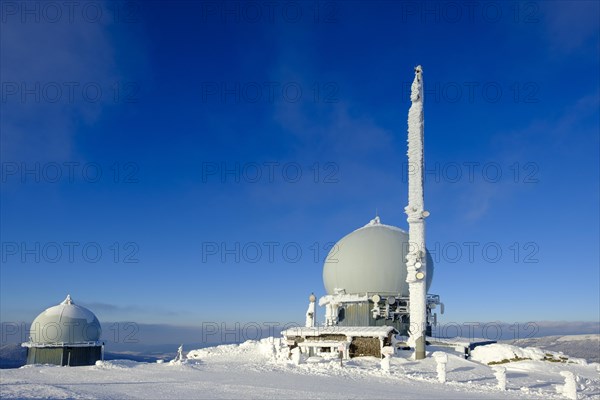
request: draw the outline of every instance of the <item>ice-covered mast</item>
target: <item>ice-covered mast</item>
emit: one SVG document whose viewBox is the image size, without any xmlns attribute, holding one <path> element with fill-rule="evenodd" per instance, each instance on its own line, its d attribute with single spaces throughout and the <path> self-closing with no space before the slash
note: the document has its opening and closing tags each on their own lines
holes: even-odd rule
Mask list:
<svg viewBox="0 0 600 400">
<path fill-rule="evenodd" d="M 425 223 L 424 219 L 430 214 L 424 210 L 423 179 L 424 153 L 423 145 L 424 141 L 423 86 L 422 68 L 419 64 L 415 69 L 415 77 L 411 87 L 411 99 L 412 103 L 408 115 L 408 188 L 408 204 L 405 210 L 409 227 L 409 251 L 406 257 L 407 261 L 407 282 L 409 286 L 410 321 L 410 343 L 415 349 L 415 359 L 425 359 L 426 309 L 426 283 Z"/>
</svg>

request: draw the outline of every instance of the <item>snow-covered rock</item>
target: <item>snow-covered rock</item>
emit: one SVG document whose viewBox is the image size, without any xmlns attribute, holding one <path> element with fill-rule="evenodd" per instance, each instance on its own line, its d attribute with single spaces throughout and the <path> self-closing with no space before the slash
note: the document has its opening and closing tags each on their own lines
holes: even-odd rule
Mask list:
<svg viewBox="0 0 600 400">
<path fill-rule="evenodd" d="M 572 363 L 586 365 L 586 361 L 582 359 L 570 358 L 561 353 L 553 352 L 534 347 L 528 347 L 524 348 L 512 345 L 496 343 L 488 345 L 476 347 L 471 353 L 471 359 L 483 363 L 490 365 L 501 364 L 518 361 L 528 360 L 556 362 L 563 363 Z"/>
</svg>

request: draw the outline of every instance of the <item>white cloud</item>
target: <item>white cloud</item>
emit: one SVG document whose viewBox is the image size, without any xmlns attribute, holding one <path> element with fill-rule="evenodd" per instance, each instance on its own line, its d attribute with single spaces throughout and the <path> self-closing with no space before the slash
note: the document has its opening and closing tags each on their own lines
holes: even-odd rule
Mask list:
<svg viewBox="0 0 600 400">
<path fill-rule="evenodd" d="M 8 161 L 57 161 L 72 159 L 74 152 L 74 139 L 79 127 L 89 125 L 98 119 L 104 106 L 112 99 L 112 85 L 119 80 L 113 45 L 106 24 L 90 22 L 78 17 L 71 22 L 65 16 L 59 21 L 54 23 L 42 17 L 40 22 L 36 22 L 34 17 L 27 17 L 23 23 L 20 13 L 2 16 L 6 19 L 1 25 L 0 45 L 2 49 L 0 63 L 0 74 L 2 82 L 2 100 L 3 116 L 0 123 L 2 134 L 2 159 Z M 41 2 L 21 2 L 18 7 L 33 7 Z M 95 103 L 97 87 L 102 89 L 102 97 Z"/>
</svg>

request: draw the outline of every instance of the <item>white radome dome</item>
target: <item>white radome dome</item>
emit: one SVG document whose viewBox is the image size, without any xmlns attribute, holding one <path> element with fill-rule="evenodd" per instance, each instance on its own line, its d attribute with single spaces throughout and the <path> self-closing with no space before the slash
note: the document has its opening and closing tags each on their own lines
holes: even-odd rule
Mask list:
<svg viewBox="0 0 600 400">
<path fill-rule="evenodd" d="M 36 344 L 46 344 L 59 343 L 70 344 L 91 342 L 95 342 L 99 340 L 101 335 L 101 328 L 100 323 L 94 314 L 87 308 L 74 304 L 69 294 L 66 299 L 58 305 L 48 308 L 37 316 L 32 323 L 30 330 L 30 342 Z"/>
<path fill-rule="evenodd" d="M 408 296 L 407 270 L 405 257 L 408 251 L 409 236 L 407 232 L 397 227 L 381 224 L 378 216 L 368 224 L 350 233 L 337 242 L 330 251 L 325 261 L 323 271 L 323 281 L 327 293 L 331 295 L 342 289 L 347 293 L 357 294 L 372 293 Z M 426 275 L 426 286 L 428 291 L 433 277 L 433 260 L 427 250 Z"/>
</svg>

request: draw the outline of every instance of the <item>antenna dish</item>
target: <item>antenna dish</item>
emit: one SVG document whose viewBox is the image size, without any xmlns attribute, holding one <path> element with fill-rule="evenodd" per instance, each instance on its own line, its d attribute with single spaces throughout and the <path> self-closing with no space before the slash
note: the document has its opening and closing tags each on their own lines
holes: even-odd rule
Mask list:
<svg viewBox="0 0 600 400">
<path fill-rule="evenodd" d="M 371 300 L 376 304 L 380 302 L 381 301 L 381 297 L 378 295 L 376 294 L 372 296 Z"/>
</svg>

